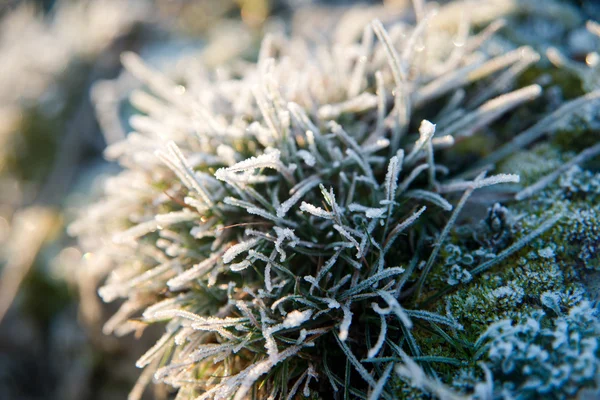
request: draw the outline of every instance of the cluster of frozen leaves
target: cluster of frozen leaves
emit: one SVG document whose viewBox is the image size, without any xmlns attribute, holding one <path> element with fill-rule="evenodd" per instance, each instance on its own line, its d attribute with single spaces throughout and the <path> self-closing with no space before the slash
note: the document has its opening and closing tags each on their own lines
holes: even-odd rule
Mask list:
<svg viewBox="0 0 600 400">
<path fill-rule="evenodd" d="M 124 54 L 123 63 L 147 88 L 133 93 L 130 102 L 141 112 L 129 121 L 135 132 L 108 148 L 106 156 L 119 161 L 125 170 L 107 181 L 104 199 L 89 207 L 71 227 L 85 249 L 87 266 L 109 275 L 99 293 L 106 302 L 125 299 L 119 311 L 105 324 L 105 332 L 122 335 L 164 322 L 164 336 L 136 362 L 144 370 L 130 398 L 137 398 L 151 379 L 178 388 L 178 399 L 279 398 L 332 394 L 374 399 L 394 397 L 399 385 L 410 385 L 423 392 L 448 399 L 461 397 L 442 383 L 433 365 L 445 361 L 422 353 L 419 332 L 430 331 L 447 340 L 463 329 L 450 314 L 434 313 L 419 305 L 431 294 L 430 277 L 446 241 L 473 192 L 501 184 L 520 182 L 516 174 L 487 175 L 495 162 L 538 139 L 552 124 L 600 97 L 596 92 L 572 101 L 514 137 L 512 141 L 458 174 L 435 161 L 439 153 L 452 152 L 455 143 L 475 135 L 510 111 L 539 96 L 541 89 L 536 84 L 505 93 L 506 88 L 538 55 L 527 46 L 496 55 L 486 44 L 502 24 L 494 23 L 472 36 L 467 18 L 447 27 L 457 3 L 437 9 L 415 2 L 416 24 L 403 21 L 386 29 L 378 20 L 365 27 L 361 39 L 339 43 L 313 43 L 276 36 L 265 37 L 256 63 L 237 62 L 212 72 L 198 70 L 178 84 L 147 66 L 134 54 Z M 450 287 L 471 282 L 548 230 L 561 215 L 555 215 L 500 251 L 465 270 L 449 267 Z M 492 396 L 490 371 L 484 366 L 485 379 L 473 389 L 480 398 Z M 491 227 L 503 224 L 501 208 L 496 208 Z M 487 83 L 474 89 L 474 80 Z M 499 289 L 497 298 L 508 298 Z"/>
<path fill-rule="evenodd" d="M 581 389 L 587 387 L 596 387 L 598 382 L 600 363 L 598 358 L 600 326 L 596 309 L 586 300 L 568 310 L 568 314 L 561 314 L 555 318 L 548 317 L 540 310 L 522 322 L 516 323 L 510 320 L 505 320 L 492 324 L 479 340 L 488 341 L 487 348 L 488 366 L 493 370 L 495 378 L 505 383 L 496 387 L 499 398 L 512 399 L 517 392 L 523 399 L 541 395 L 547 398 L 564 398 L 573 396 Z M 542 298 L 542 302 L 548 305 L 551 313 L 553 308 L 560 313 L 560 301 L 556 294 L 547 292 Z"/>
</svg>

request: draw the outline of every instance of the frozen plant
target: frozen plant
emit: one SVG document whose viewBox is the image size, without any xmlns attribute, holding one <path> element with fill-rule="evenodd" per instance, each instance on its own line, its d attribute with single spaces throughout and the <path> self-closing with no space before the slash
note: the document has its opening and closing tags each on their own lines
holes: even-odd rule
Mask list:
<svg viewBox="0 0 600 400">
<path fill-rule="evenodd" d="M 562 315 L 555 319 L 548 317 L 540 310 L 524 321 L 516 323 L 509 320 L 500 321 L 490 326 L 480 340 L 487 340 L 487 364 L 492 371 L 497 382 L 496 388 L 500 393 L 499 398 L 510 399 L 518 392 L 520 398 L 530 398 L 541 395 L 550 399 L 561 399 L 573 396 L 584 387 L 596 387 L 598 383 L 600 363 L 598 357 L 599 348 L 600 322 L 597 316 L 597 311 L 586 300 L 568 310 L 568 314 Z M 541 300 L 559 310 L 558 300 Z"/>
<path fill-rule="evenodd" d="M 124 171 L 106 182 L 104 199 L 89 207 L 71 227 L 86 252 L 86 266 L 108 274 L 99 294 L 107 302 L 124 299 L 120 310 L 104 325 L 105 334 L 141 333 L 148 325 L 165 324 L 165 335 L 136 362 L 143 371 L 129 398 L 136 399 L 151 380 L 175 387 L 178 399 L 220 399 L 320 397 L 393 398 L 406 389 L 447 399 L 461 398 L 437 373 L 439 365 L 461 365 L 470 360 L 464 353 L 461 359 L 425 354 L 421 345 L 432 336 L 451 344 L 463 328 L 449 312 L 433 313 L 428 306 L 447 292 L 439 287 L 453 270 L 449 267 L 437 276 L 441 253 L 463 209 L 470 209 L 473 192 L 484 193 L 520 182 L 515 174 L 491 174 L 492 164 L 540 138 L 555 121 L 573 114 L 579 105 L 598 101 L 598 91 L 574 100 L 522 132 L 509 143 L 467 167 L 446 166 L 436 160 L 461 157 L 454 145 L 491 128 L 499 118 L 540 95 L 541 87 L 535 84 L 503 93 L 519 74 L 513 66 L 536 59 L 536 53 L 527 46 L 497 55 L 485 45 L 502 24 L 494 23 L 471 36 L 468 18 L 458 18 L 455 3 L 436 9 L 416 1 L 414 15 L 386 29 L 377 19 L 364 28 L 362 38 L 355 41 L 309 43 L 272 34 L 264 39 L 256 63 L 233 62 L 214 72 L 196 71 L 177 84 L 148 67 L 134 53 L 123 54 L 123 64 L 147 86 L 133 93 L 130 101 L 141 112 L 129 121 L 135 131 L 106 150 L 107 157 L 120 161 Z M 461 273 L 451 287 L 472 282 L 549 230 L 560 217 L 558 213 Z M 479 369 L 486 377 L 472 389 L 480 398 L 491 392 L 492 378 L 485 364 Z M 524 293 L 506 285 L 490 294 L 505 304 Z M 498 230 L 507 225 L 507 214 L 501 206 L 494 206 L 489 225 Z M 502 2 L 495 1 L 475 11 L 482 20 Z"/>
</svg>

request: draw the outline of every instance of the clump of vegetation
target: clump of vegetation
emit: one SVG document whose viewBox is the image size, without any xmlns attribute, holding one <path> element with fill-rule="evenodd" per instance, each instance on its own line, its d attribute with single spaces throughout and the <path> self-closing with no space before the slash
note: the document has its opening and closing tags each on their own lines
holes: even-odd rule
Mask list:
<svg viewBox="0 0 600 400">
<path fill-rule="evenodd" d="M 130 120 L 135 132 L 107 149 L 107 156 L 120 162 L 124 171 L 107 181 L 104 199 L 88 208 L 71 228 L 87 252 L 87 267 L 105 271 L 108 276 L 99 293 L 106 302 L 125 299 L 120 309 L 105 326 L 105 333 L 140 334 L 148 325 L 165 324 L 165 334 L 136 364 L 144 370 L 130 398 L 138 398 L 151 379 L 176 387 L 178 398 L 392 398 L 529 397 L 551 390 L 571 394 L 595 381 L 598 319 L 584 301 L 583 287 L 577 284 L 575 269 L 559 261 L 566 249 L 551 245 L 550 236 L 572 231 L 563 221 L 569 207 L 556 204 L 541 212 L 546 196 L 562 173 L 598 154 L 594 145 L 554 168 L 541 168 L 535 179 L 521 187 L 519 176 L 508 171 L 492 174 L 495 164 L 537 141 L 585 105 L 598 103 L 600 92 L 592 92 L 568 102 L 499 146 L 481 152 L 469 151 L 469 142 L 498 129 L 502 117 L 539 97 L 542 88 L 536 84 L 504 93 L 537 55 L 530 46 L 499 52 L 491 37 L 502 25 L 495 22 L 471 36 L 467 19 L 456 19 L 454 3 L 433 12 L 416 4 L 416 25 L 403 21 L 386 29 L 378 20 L 365 27 L 362 38 L 341 43 L 311 43 L 269 35 L 263 42 L 257 63 L 232 63 L 216 72 L 193 71 L 177 84 L 148 67 L 134 54 L 123 55 L 124 65 L 146 85 L 147 90 L 134 92 L 130 101 L 141 112 Z M 571 361 L 568 347 L 539 370 L 527 369 L 528 353 L 501 352 L 508 342 L 517 345 L 531 339 L 540 348 L 553 345 L 549 338 L 567 334 L 564 328 L 581 315 L 581 309 L 587 322 L 582 339 L 592 363 L 560 378 L 551 370 Z M 550 322 L 540 322 L 534 317 L 541 307 L 551 308 Z M 467 161 L 445 165 L 435 161 L 466 157 Z M 516 198 L 534 206 L 502 206 Z M 550 326 L 527 332 L 529 321 Z M 516 322 L 497 325 L 487 326 L 505 318 Z M 561 315 L 565 306 L 572 307 L 568 318 Z M 570 184 L 578 194 L 584 184 Z"/>
</svg>

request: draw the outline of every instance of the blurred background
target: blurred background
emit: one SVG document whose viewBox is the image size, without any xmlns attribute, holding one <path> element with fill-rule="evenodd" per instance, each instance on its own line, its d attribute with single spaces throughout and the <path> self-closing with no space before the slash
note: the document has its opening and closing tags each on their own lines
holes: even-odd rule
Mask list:
<svg viewBox="0 0 600 400">
<path fill-rule="evenodd" d="M 134 111 L 126 98 L 139 84 L 121 68 L 120 54 L 125 51 L 135 51 L 150 65 L 178 81 L 195 68 L 212 68 L 236 58 L 251 60 L 256 58 L 261 38 L 266 31 L 280 31 L 314 37 L 325 34 L 337 24 L 343 24 L 348 5 L 353 5 L 366 23 L 374 18 L 394 19 L 410 6 L 409 0 L 365 1 L 339 0 L 17 0 L 0 0 L 0 399 L 125 399 L 140 373 L 133 364 L 156 337 L 150 331 L 140 339 L 132 337 L 118 338 L 102 335 L 102 326 L 117 306 L 102 304 L 95 293 L 100 277 L 80 267 L 80 261 L 89 255 L 81 253 L 66 231 L 78 207 L 92 201 L 100 195 L 97 183 L 118 170 L 118 166 L 102 160 L 102 152 L 106 145 L 122 139 L 130 129 L 127 120 Z M 598 16 L 598 1 L 573 1 L 588 16 Z M 170 398 L 167 388 L 156 387 L 145 393 L 145 398 Z"/>
</svg>

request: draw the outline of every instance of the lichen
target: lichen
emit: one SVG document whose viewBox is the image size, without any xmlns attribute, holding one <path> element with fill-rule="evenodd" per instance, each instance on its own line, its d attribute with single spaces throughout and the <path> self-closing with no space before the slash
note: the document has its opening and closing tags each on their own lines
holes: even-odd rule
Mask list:
<svg viewBox="0 0 600 400">
<path fill-rule="evenodd" d="M 533 398 L 541 395 L 550 399 L 561 399 L 573 396 L 586 387 L 596 387 L 600 365 L 598 356 L 599 350 L 598 336 L 600 332 L 600 321 L 597 315 L 597 310 L 584 300 L 553 319 L 541 310 L 535 310 L 524 320 L 518 321 L 505 320 L 492 324 L 479 340 L 486 342 L 488 364 L 495 373 L 495 378 L 504 383 L 497 387 L 498 397 L 505 399 L 520 398 Z"/>
</svg>

